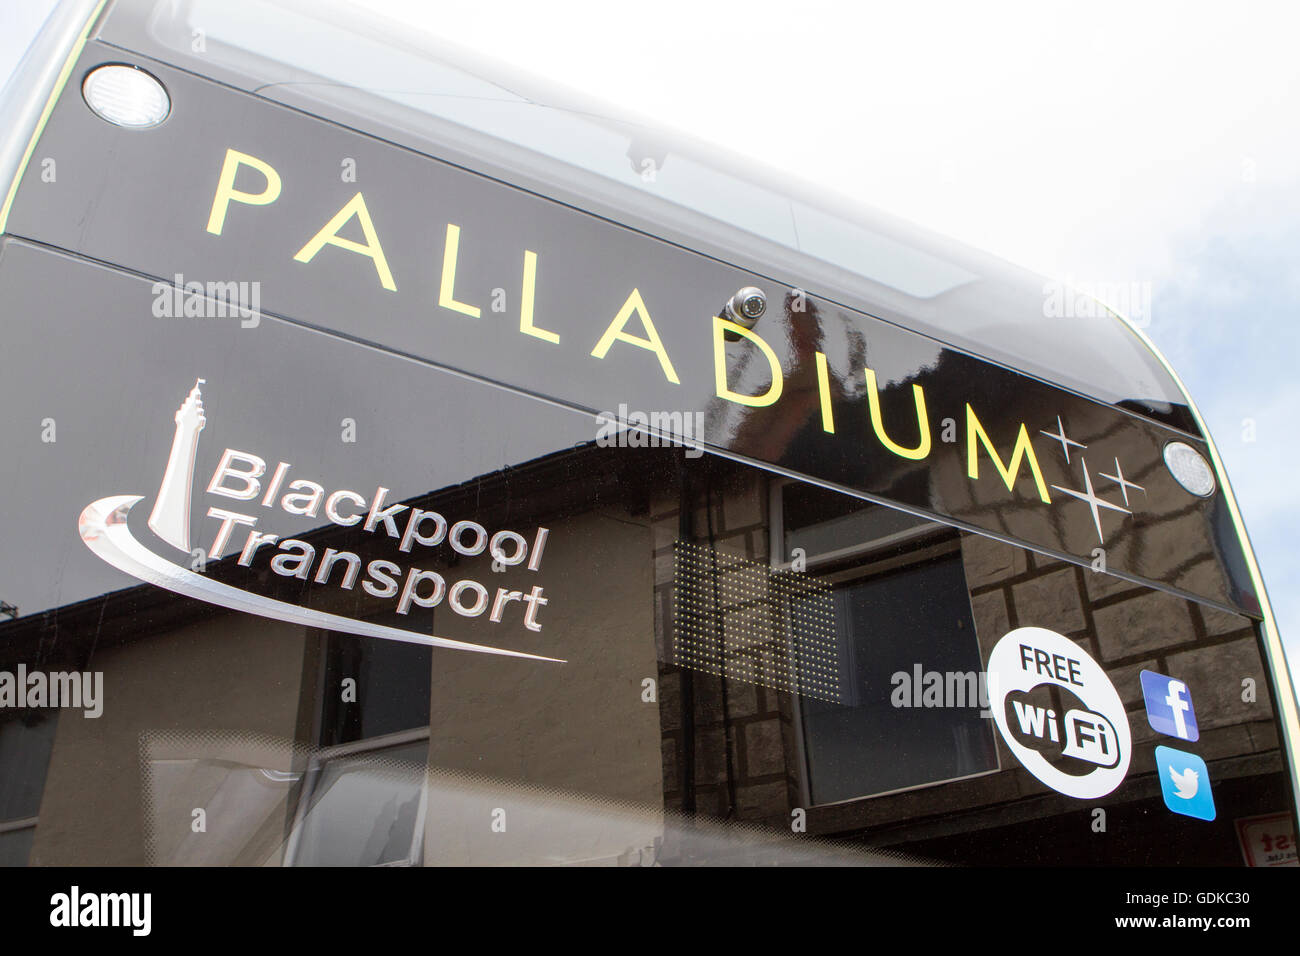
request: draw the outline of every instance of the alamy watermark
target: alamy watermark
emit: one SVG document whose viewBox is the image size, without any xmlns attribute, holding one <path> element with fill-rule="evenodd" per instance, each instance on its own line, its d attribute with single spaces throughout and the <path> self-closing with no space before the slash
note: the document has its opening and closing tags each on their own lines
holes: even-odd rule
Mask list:
<svg viewBox="0 0 1300 956">
<path fill-rule="evenodd" d="M 242 328 L 256 328 L 260 323 L 260 281 L 186 281 L 182 273 L 174 275 L 174 282 L 158 281 L 153 284 L 151 290 L 154 296 L 152 311 L 156 318 L 217 318 L 238 317 Z"/>
<path fill-rule="evenodd" d="M 130 929 L 135 937 L 148 936 L 151 931 L 152 894 L 148 892 L 86 892 L 76 885 L 72 885 L 67 893 L 55 893 L 50 899 L 51 910 L 49 920 L 51 926 L 57 928 L 73 928 L 86 927 Z"/>
<path fill-rule="evenodd" d="M 1068 277 L 1063 281 L 1048 281 L 1043 284 L 1043 315 L 1047 318 L 1104 318 L 1121 315 L 1137 328 L 1150 327 L 1152 315 L 1152 283 L 1140 281 L 1077 281 Z"/>
<path fill-rule="evenodd" d="M 597 426 L 596 444 L 600 447 L 685 447 L 687 458 L 699 458 L 703 453 L 702 441 L 704 425 L 704 412 L 660 411 L 645 412 L 629 410 L 627 404 L 620 404 L 617 413 L 602 411 L 596 418 Z"/>
<path fill-rule="evenodd" d="M 56 708 L 83 709 L 85 718 L 99 718 L 103 711 L 103 672 L 58 672 L 28 671 L 26 664 L 19 664 L 16 672 L 0 671 L 0 708 Z"/>
<path fill-rule="evenodd" d="M 980 717 L 992 717 L 985 671 L 926 671 L 921 663 L 916 663 L 910 671 L 898 671 L 891 675 L 892 690 L 890 701 L 895 708 L 980 708 Z"/>
</svg>

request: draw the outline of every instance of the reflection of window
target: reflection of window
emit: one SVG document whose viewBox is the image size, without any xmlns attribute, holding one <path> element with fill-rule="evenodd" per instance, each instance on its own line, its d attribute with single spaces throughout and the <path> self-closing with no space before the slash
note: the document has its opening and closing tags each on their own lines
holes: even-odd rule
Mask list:
<svg viewBox="0 0 1300 956">
<path fill-rule="evenodd" d="M 26 866 L 33 843 L 43 789 L 57 725 L 57 711 L 29 711 L 16 718 L 0 721 L 0 766 L 6 770 L 0 777 L 0 866 Z"/>
<path fill-rule="evenodd" d="M 320 714 L 319 743 L 328 746 L 365 739 L 428 725 L 432 674 L 431 649 L 425 646 L 392 641 L 370 639 L 328 631 L 324 637 L 325 647 Z M 408 623 L 392 614 L 367 619 L 400 626 Z M 345 686 L 348 679 L 355 684 Z"/>
<path fill-rule="evenodd" d="M 802 484 L 789 483 L 776 490 L 773 503 L 783 554 L 772 555 L 778 563 L 788 563 L 792 548 L 803 548 L 810 573 L 833 585 L 841 697 L 838 703 L 803 696 L 798 707 L 807 798 L 812 805 L 827 804 L 948 781 L 999 769 L 991 720 L 982 716 L 980 688 L 982 667 L 956 533 L 944 526 L 899 511 Z"/>
<path fill-rule="evenodd" d="M 425 784 L 429 731 L 423 729 L 323 750 L 313 758 L 307 771 L 287 855 L 287 864 L 299 866 L 344 866 L 419 865 L 422 854 L 427 789 Z"/>
</svg>

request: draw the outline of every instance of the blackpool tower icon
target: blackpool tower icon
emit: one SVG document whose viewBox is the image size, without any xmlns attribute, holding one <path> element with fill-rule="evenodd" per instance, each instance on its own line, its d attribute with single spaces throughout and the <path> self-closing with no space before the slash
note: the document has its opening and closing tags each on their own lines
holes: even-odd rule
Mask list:
<svg viewBox="0 0 1300 956">
<path fill-rule="evenodd" d="M 181 550 L 190 552 L 189 527 L 193 475 L 199 434 L 206 424 L 199 386 L 205 383 L 205 379 L 200 378 L 175 414 L 175 433 L 166 469 L 148 525 L 161 539 Z"/>
</svg>

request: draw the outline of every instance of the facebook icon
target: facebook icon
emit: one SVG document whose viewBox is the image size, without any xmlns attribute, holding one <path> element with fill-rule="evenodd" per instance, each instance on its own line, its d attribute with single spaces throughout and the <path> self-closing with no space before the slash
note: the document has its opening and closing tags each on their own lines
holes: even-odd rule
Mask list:
<svg viewBox="0 0 1300 956">
<path fill-rule="evenodd" d="M 1147 670 L 1142 670 L 1140 676 L 1148 722 L 1153 729 L 1160 733 L 1194 743 L 1200 738 L 1189 689 L 1182 681 Z"/>
</svg>

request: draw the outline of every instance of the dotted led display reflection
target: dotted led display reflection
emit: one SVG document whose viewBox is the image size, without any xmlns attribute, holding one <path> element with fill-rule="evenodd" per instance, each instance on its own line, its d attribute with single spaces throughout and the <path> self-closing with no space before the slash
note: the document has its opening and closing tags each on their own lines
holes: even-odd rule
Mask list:
<svg viewBox="0 0 1300 956">
<path fill-rule="evenodd" d="M 764 564 L 681 540 L 674 544 L 674 664 L 809 697 L 840 701 L 837 636 L 831 586 L 799 572 L 773 570 Z"/>
</svg>

